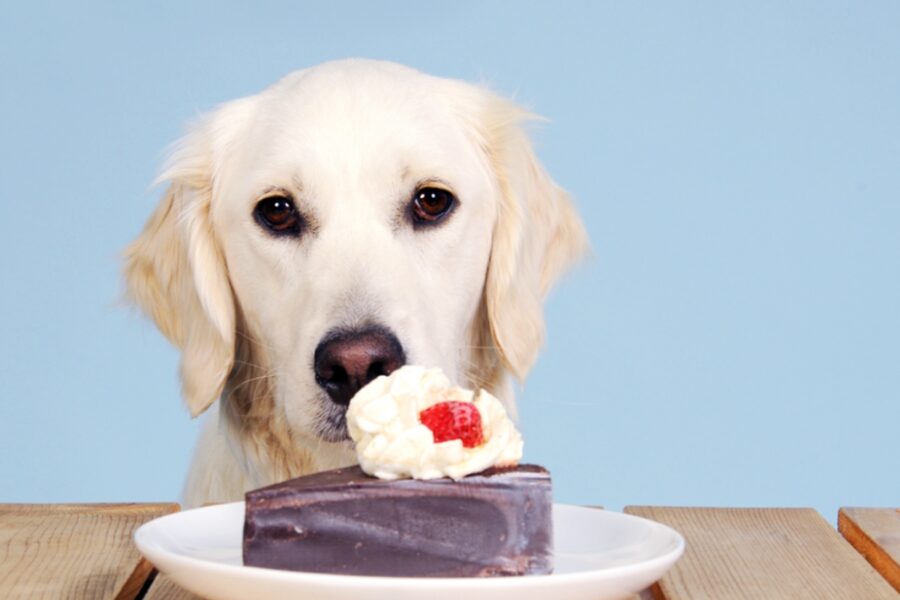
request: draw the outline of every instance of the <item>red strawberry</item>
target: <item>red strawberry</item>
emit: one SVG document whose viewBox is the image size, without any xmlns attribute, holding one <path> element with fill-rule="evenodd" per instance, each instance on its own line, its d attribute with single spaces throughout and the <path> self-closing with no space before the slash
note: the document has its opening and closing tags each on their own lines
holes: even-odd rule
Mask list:
<svg viewBox="0 0 900 600">
<path fill-rule="evenodd" d="M 480 413 L 474 403 L 458 401 L 441 402 L 421 411 L 419 415 L 420 421 L 432 431 L 435 444 L 455 439 L 460 439 L 464 447 L 472 448 L 484 443 L 484 438 Z"/>
</svg>

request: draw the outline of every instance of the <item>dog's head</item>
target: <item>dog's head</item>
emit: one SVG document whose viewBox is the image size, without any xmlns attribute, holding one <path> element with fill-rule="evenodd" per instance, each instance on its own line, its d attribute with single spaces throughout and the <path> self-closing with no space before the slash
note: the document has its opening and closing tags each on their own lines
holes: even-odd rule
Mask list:
<svg viewBox="0 0 900 600">
<path fill-rule="evenodd" d="M 294 436 L 332 442 L 345 439 L 344 410 L 354 391 L 370 379 L 406 363 L 442 367 L 452 380 L 493 387 L 510 373 L 522 379 L 534 362 L 543 337 L 542 300 L 555 278 L 585 249 L 585 233 L 566 195 L 539 166 L 522 126 L 531 115 L 484 89 L 460 82 L 431 77 L 398 65 L 371 61 L 339 61 L 291 74 L 261 94 L 224 104 L 195 125 L 176 147 L 161 178 L 169 188 L 144 231 L 126 252 L 126 279 L 131 295 L 182 353 L 183 392 L 192 415 L 199 415 L 218 398 L 253 382 L 266 381 L 267 411 L 274 411 Z"/>
</svg>

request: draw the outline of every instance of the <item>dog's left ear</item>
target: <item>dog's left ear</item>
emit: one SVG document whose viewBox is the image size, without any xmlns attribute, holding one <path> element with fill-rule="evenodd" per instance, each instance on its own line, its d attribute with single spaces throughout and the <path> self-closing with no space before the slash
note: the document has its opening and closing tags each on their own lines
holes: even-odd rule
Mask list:
<svg viewBox="0 0 900 600">
<path fill-rule="evenodd" d="M 482 144 L 493 167 L 499 189 L 499 202 L 485 287 L 485 302 L 493 339 L 506 366 L 518 379 L 523 380 L 536 359 L 544 338 L 543 300 L 553 284 L 566 269 L 587 251 L 588 245 L 586 232 L 566 192 L 556 184 L 538 162 L 523 125 L 535 117 L 506 100 L 492 96 L 483 117 Z"/>
<path fill-rule="evenodd" d="M 182 351 L 181 364 L 182 392 L 192 416 L 197 416 L 208 408 L 220 395 L 233 365 L 235 342 L 235 306 L 223 256 L 215 236 L 211 218 L 214 163 L 213 149 L 214 115 L 197 126 L 178 143 L 159 181 L 168 183 L 168 189 L 140 235 L 126 250 L 124 272 L 129 295 L 155 322 L 163 334 Z"/>
</svg>

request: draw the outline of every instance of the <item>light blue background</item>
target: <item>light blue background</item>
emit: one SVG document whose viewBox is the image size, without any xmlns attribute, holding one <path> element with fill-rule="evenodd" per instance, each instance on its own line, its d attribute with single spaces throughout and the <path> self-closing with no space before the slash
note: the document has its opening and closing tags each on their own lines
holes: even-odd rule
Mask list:
<svg viewBox="0 0 900 600">
<path fill-rule="evenodd" d="M 565 280 L 548 302 L 549 344 L 520 397 L 527 458 L 552 468 L 558 501 L 622 507 L 627 504 L 815 506 L 832 521 L 839 505 L 900 505 L 900 3 L 872 2 L 614 3 L 586 2 L 314 3 L 113 3 L 7 4 L 0 15 L 0 395 L 0 501 L 152 501 L 178 498 L 197 430 L 178 398 L 177 355 L 150 323 L 120 305 L 119 252 L 138 233 L 160 194 L 149 188 L 166 148 L 188 120 L 220 102 L 258 91 L 288 71 L 337 57 L 358 56 L 396 60 L 435 74 L 490 83 L 551 120 L 535 133 L 541 157 L 553 176 L 574 195 L 589 230 L 596 256 Z"/>
</svg>

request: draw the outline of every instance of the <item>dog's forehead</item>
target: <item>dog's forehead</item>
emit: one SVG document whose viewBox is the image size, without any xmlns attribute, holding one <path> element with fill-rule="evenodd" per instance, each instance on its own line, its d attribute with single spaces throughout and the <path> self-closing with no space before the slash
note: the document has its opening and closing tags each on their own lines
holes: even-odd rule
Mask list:
<svg viewBox="0 0 900 600">
<path fill-rule="evenodd" d="M 452 92 L 453 84 L 398 65 L 368 61 L 346 61 L 322 66 L 290 75 L 258 96 L 255 121 L 248 131 L 249 141 L 243 147 L 243 160 L 254 164 L 250 171 L 265 179 L 290 177 L 308 189 L 330 194 L 355 185 L 388 185 L 404 178 L 458 178 L 461 173 L 471 173 L 481 157 Z"/>
<path fill-rule="evenodd" d="M 265 110 L 270 111 L 285 125 L 300 127 L 312 134 L 319 133 L 317 126 L 336 133 L 389 131 L 404 124 L 450 119 L 446 89 L 450 82 L 400 65 L 375 61 L 352 60 L 329 63 L 288 75 L 259 95 Z"/>
</svg>

